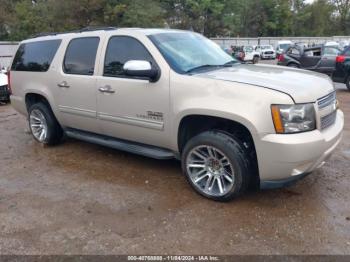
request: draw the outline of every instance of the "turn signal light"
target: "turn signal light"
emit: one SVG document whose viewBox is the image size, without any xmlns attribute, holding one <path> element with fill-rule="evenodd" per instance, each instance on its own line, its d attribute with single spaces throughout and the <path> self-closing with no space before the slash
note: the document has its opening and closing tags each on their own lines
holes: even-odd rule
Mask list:
<svg viewBox="0 0 350 262">
<path fill-rule="evenodd" d="M 280 113 L 279 107 L 275 105 L 272 105 L 271 108 L 272 116 L 276 132 L 281 134 L 284 133 L 284 128 L 282 120 Z"/>
</svg>

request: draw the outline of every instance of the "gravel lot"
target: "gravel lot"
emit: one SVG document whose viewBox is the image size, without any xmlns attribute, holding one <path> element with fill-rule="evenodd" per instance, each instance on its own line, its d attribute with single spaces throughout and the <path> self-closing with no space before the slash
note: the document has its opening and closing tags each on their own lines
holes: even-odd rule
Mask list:
<svg viewBox="0 0 350 262">
<path fill-rule="evenodd" d="M 343 141 L 327 164 L 322 168 L 291 188 L 269 191 L 250 192 L 241 198 L 226 204 L 209 201 L 197 195 L 188 185 L 181 173 L 179 161 L 158 161 L 70 139 L 58 147 L 44 147 L 35 142 L 28 132 L 26 119 L 14 111 L 10 105 L 0 106 L 0 254 L 188 254 L 350 254 L 350 124 L 347 120 Z M 337 85 L 340 104 L 346 115 L 350 115 L 350 94 L 343 85 Z"/>
</svg>

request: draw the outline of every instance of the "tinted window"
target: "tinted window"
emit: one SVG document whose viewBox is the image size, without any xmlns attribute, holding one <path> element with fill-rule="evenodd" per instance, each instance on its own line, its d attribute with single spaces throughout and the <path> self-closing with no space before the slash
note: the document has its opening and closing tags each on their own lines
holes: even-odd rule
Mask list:
<svg viewBox="0 0 350 262">
<path fill-rule="evenodd" d="M 350 48 L 348 48 L 348 49 L 344 51 L 344 55 L 346 56 L 350 56 Z"/>
<path fill-rule="evenodd" d="M 93 75 L 94 71 L 96 56 L 97 51 L 99 43 L 99 37 L 90 37 L 88 38 L 80 38 L 71 40 L 66 51 L 63 68 L 65 73 L 69 74 L 88 75 Z"/>
<path fill-rule="evenodd" d="M 11 70 L 18 71 L 46 72 L 48 70 L 53 59 L 62 40 L 50 40 L 48 41 L 41 41 L 21 44 L 16 54 L 12 65 Z"/>
<path fill-rule="evenodd" d="M 336 48 L 332 47 L 325 47 L 324 52 L 325 55 L 333 55 L 335 56 L 339 54 L 340 52 L 340 50 Z"/>
<path fill-rule="evenodd" d="M 118 36 L 116 37 L 112 37 L 109 41 L 106 53 L 105 61 L 104 66 L 104 76 L 120 77 L 124 77 L 126 76 L 123 69 L 124 64 L 128 61 L 133 60 L 144 60 L 150 62 L 151 64 L 155 64 L 154 60 L 146 48 L 137 40 L 133 38 L 124 36 Z"/>
</svg>

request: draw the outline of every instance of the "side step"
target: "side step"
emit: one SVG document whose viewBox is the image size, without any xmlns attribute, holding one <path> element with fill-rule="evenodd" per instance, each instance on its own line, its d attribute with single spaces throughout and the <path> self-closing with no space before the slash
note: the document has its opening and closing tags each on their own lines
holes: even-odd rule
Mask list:
<svg viewBox="0 0 350 262">
<path fill-rule="evenodd" d="M 96 144 L 108 147 L 115 149 L 124 151 L 160 160 L 176 158 L 173 152 L 169 150 L 153 146 L 145 145 L 138 143 L 128 141 L 114 138 L 74 129 L 66 129 L 65 132 L 67 136 L 76 139 Z"/>
</svg>

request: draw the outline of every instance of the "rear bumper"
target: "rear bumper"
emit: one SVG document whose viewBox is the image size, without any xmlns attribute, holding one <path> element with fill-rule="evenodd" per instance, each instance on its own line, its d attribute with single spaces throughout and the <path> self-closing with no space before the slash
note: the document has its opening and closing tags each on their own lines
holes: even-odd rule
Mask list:
<svg viewBox="0 0 350 262">
<path fill-rule="evenodd" d="M 268 188 L 268 184 L 273 184 L 275 189 L 279 185 L 287 185 L 303 177 L 303 174 L 307 174 L 322 166 L 331 155 L 341 140 L 342 136 L 342 132 L 344 125 L 344 116 L 342 112 L 338 110 L 335 124 L 328 128 L 322 131 L 318 130 L 303 133 L 286 135 L 270 134 L 265 136 L 259 141 L 256 147 L 258 160 L 260 180 L 262 187 Z"/>
</svg>

